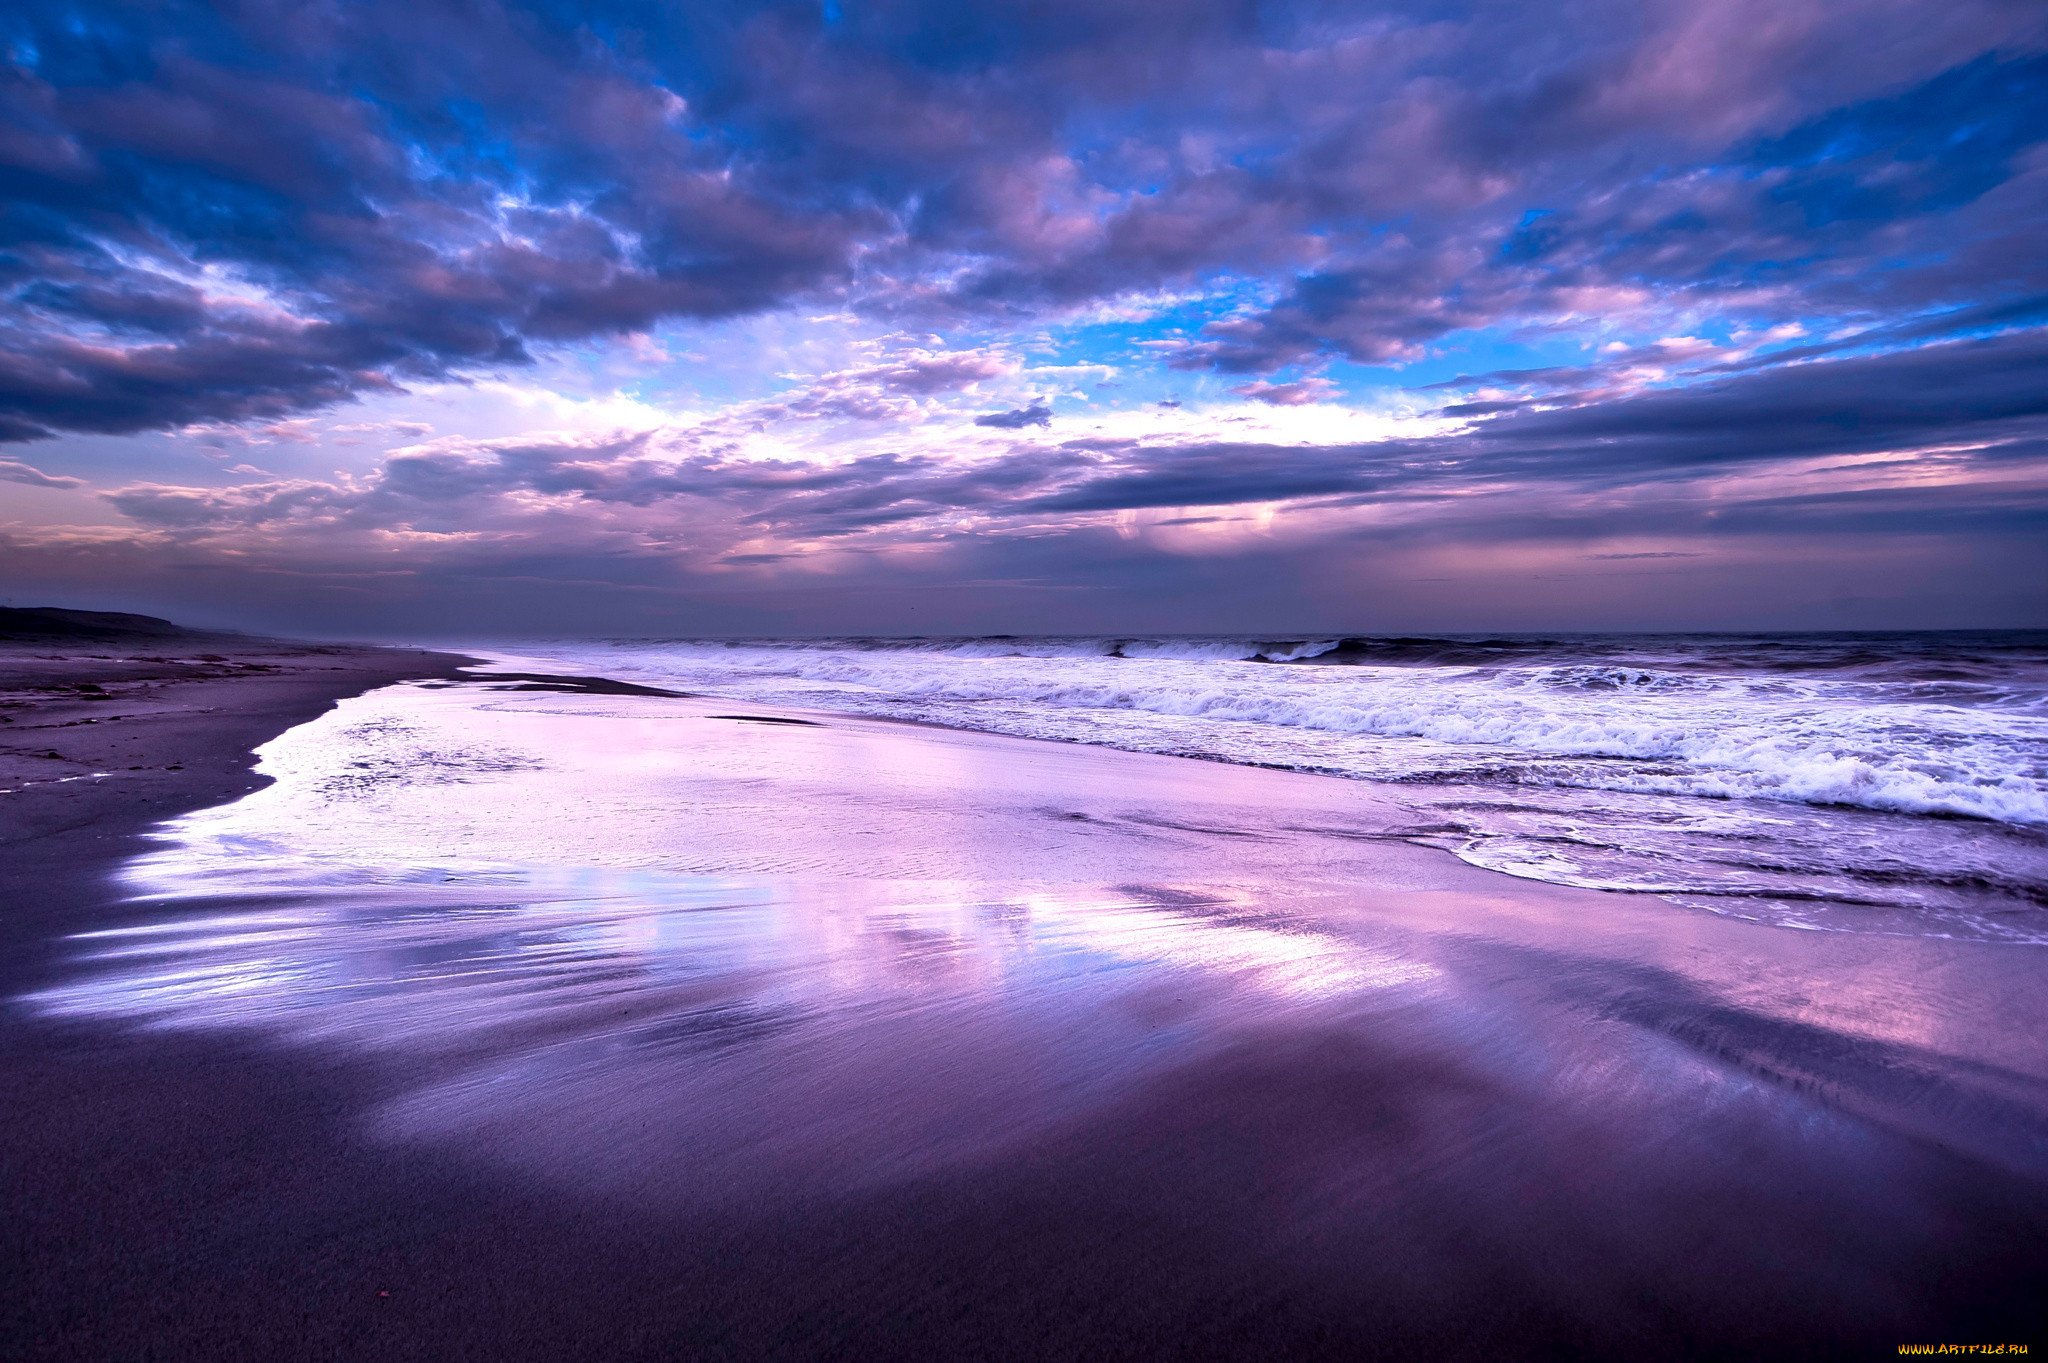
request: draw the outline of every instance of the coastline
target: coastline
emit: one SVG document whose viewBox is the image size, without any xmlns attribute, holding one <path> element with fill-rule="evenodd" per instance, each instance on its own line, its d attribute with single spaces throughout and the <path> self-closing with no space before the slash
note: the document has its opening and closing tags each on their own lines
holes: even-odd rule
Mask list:
<svg viewBox="0 0 2048 1363">
<path fill-rule="evenodd" d="M 316 1151 L 324 1099 L 296 1089 L 289 1068 L 231 1045 L 152 1043 L 27 1015 L 17 999 L 62 971 L 61 943 L 69 933 L 108 926 L 130 917 L 113 872 L 149 845 L 149 831 L 163 819 L 240 798 L 268 781 L 255 773 L 257 747 L 348 697 L 406 678 L 452 675 L 467 657 L 370 645 L 325 644 L 179 631 L 170 635 L 11 639 L 0 643 L 0 787 L 0 932 L 0 1087 L 10 1094 L 0 1147 L 0 1198 L 10 1209 L 0 1236 L 7 1288 L 0 1310 L 0 1354 L 10 1357 L 140 1356 L 205 1357 L 211 1349 L 152 1313 L 151 1299 L 180 1278 L 231 1267 L 232 1253 L 210 1266 L 179 1242 L 237 1195 L 244 1182 L 226 1151 L 269 1148 L 276 1168 L 288 1168 L 295 1143 Z M 240 1346 L 256 1349 L 266 1337 L 284 1357 L 289 1337 L 250 1321 Z"/>
<path fill-rule="evenodd" d="M 7 1011 L 9 1079 L 21 1099 L 4 1160 L 14 1219 L 0 1256 L 27 1267 L 0 1336 L 29 1357 L 307 1352 L 441 1356 L 914 1354 L 971 1349 L 994 1356 L 1315 1354 L 1728 1357 L 1734 1351 L 1854 1357 L 1919 1337 L 2014 1337 L 2048 1245 L 2038 1077 L 2001 1069 L 1988 1090 L 1955 1086 L 2019 1043 L 1993 1035 L 2004 989 L 2020 1029 L 2038 1016 L 2042 991 L 2005 949 L 1789 932 L 1593 892 L 1528 884 L 1382 837 L 1361 820 L 1348 834 L 1378 900 L 1364 912 L 1323 906 L 1321 928 L 1428 944 L 1455 987 L 1374 1021 L 1281 1014 L 1022 1142 L 1005 1161 L 935 1169 L 911 1181 L 701 1205 L 647 1196 L 692 1177 L 666 1153 L 662 1101 L 570 1133 L 548 1159 L 617 1176 L 594 1191 L 473 1156 L 517 1144 L 519 1119 L 439 1144 L 392 1144 L 365 1133 L 362 1114 L 405 1104 L 413 1076 L 377 1054 L 282 1048 L 222 1032 L 139 1031 Z M 149 822 L 256 789 L 247 748 L 328 710 L 334 688 L 454 670 L 452 655 L 312 654 L 307 671 L 184 680 L 160 727 L 159 771 L 123 778 L 93 805 L 52 785 L 50 831 L 5 848 L 16 933 L 54 937 L 111 908 L 102 872 L 140 848 Z M 970 790 L 1033 763 L 1055 790 L 1156 778 L 1202 801 L 1226 779 L 1256 799 L 1339 800 L 1322 778 L 866 720 L 784 727 L 707 702 L 676 706 L 766 780 L 769 803 L 841 811 L 890 767 L 960 773 Z M 1883 987 L 1908 988 L 1931 953 L 1955 951 L 1991 997 L 1945 1019 L 1947 1036 L 1888 1034 Z M 856 751 L 866 765 L 831 803 L 759 760 L 787 739 Z M 1667 1074 L 1725 1095 L 1738 1119 L 1713 1130 L 1751 1145 L 1732 1154 L 1682 1126 L 1697 1089 L 1645 1095 L 1630 1087 Z M 1742 973 L 1770 965 L 1819 992 L 1869 975 L 1871 998 L 1824 998 L 1779 1015 Z M 1202 846 L 1257 847 L 1245 829 L 1185 818 L 1138 829 L 1169 858 Z M 1541 1082 L 1474 1017 L 1528 1028 L 1554 1052 Z M 1606 1136 L 1573 1112 L 1588 1101 L 1637 1123 L 1676 1103 L 1671 1120 Z M 1077 804 L 1059 816 L 1109 839 L 1119 821 Z M 47 976 L 48 959 L 8 973 L 10 999 Z M 98 717 L 116 703 L 79 700 L 49 722 Z M 1715 1261 L 1760 1236 L 1754 1262 Z M 118 726 L 65 729 L 111 744 Z M 518 690 L 565 688 L 522 676 Z"/>
<path fill-rule="evenodd" d="M 130 635 L 96 639 L 0 640 L 0 833 L 0 897 L 10 903 L 3 982 L 9 995 L 18 992 L 35 944 L 67 930 L 66 916 L 101 897 L 104 874 L 144 846 L 147 830 L 162 819 L 239 798 L 267 782 L 254 772 L 257 747 L 351 696 L 407 678 L 453 676 L 471 657 L 414 649 L 183 633 L 169 636 Z"/>
</svg>

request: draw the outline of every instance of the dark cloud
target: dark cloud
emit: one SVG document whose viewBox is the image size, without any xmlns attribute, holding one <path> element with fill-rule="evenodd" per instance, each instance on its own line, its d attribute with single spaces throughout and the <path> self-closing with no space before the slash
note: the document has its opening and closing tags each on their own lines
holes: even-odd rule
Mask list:
<svg viewBox="0 0 2048 1363">
<path fill-rule="evenodd" d="M 1043 402 L 1034 402 L 1026 407 L 976 416 L 973 420 L 976 426 L 1015 430 L 1033 426 L 1049 427 L 1052 415 L 1051 408 Z"/>
<path fill-rule="evenodd" d="M 1942 448 L 1977 466 L 2041 457 L 2048 449 L 2048 331 L 2035 330 L 1902 352 L 1786 365 L 1696 384 L 1543 408 L 1511 408 L 1458 434 L 1332 446 L 1207 442 L 1149 449 L 1136 441 L 1100 448 L 1106 460 L 1088 476 L 1028 502 L 1029 512 L 1068 512 L 1259 503 L 1321 497 L 1367 497 L 1505 483 L 1529 495 L 1571 487 L 1627 487 L 1745 467 Z"/>
<path fill-rule="evenodd" d="M 2048 331 L 2035 330 L 1980 340 L 1950 342 L 1913 351 L 1788 365 L 1700 384 L 1648 391 L 1622 399 L 1519 413 L 1483 423 L 1469 436 L 1477 455 L 1502 472 L 1567 463 L 1601 477 L 1765 461 L 1915 449 L 1935 445 L 1968 445 L 1991 454 L 2037 436 L 2048 411 L 2048 389 L 2038 379 L 2048 360 Z"/>
<path fill-rule="evenodd" d="M 1825 111 L 1777 135 L 1728 146 L 1719 155 L 1610 179 L 1592 193 L 1584 183 L 1543 184 L 1563 166 L 1532 161 L 1522 192 L 1464 213 L 1421 219 L 1333 253 L 1331 260 L 1297 279 L 1278 302 L 1258 313 L 1217 322 L 1176 363 L 1258 373 L 1330 353 L 1373 364 L 1404 360 L 1458 332 L 1496 324 L 1544 324 L 1681 303 L 1762 324 L 1783 318 L 1860 317 L 1904 310 L 2011 306 L 2048 286 L 2048 263 L 2019 243 L 2048 232 L 2048 179 L 2038 163 L 2048 142 L 2048 57 L 1985 56 L 1936 74 L 1909 90 Z"/>
<path fill-rule="evenodd" d="M 13 56 L 0 80 L 0 197 L 0 419 L 17 439 L 59 429 L 125 433 L 198 421 L 274 418 L 421 377 L 525 363 L 534 344 L 637 331 L 664 317 L 718 318 L 762 309 L 845 276 L 856 243 L 887 230 L 887 213 L 829 190 L 779 183 L 624 52 L 535 13 L 371 3 L 310 15 L 292 7 L 131 9 L 76 23 L 69 6 L 29 4 L 4 21 Z"/>
<path fill-rule="evenodd" d="M 1541 326 L 1674 305 L 1757 322 L 1995 306 L 2042 293 L 2048 20 L 2037 5 L 1894 0 L 1460 6 L 1195 3 L 856 6 L 834 23 L 810 5 L 474 5 L 368 0 L 343 6 L 166 4 L 91 10 L 26 0 L 0 22 L 0 439 L 274 419 L 425 378 L 519 366 L 544 347 L 825 299 L 898 317 L 1010 319 L 1141 289 L 1259 285 L 1268 303 L 1215 320 L 1176 362 L 1260 376 L 1321 355 L 1397 363 L 1472 327 Z M 899 399 L 963 386 L 937 362 L 872 384 Z M 872 421 L 902 410 L 860 394 L 818 395 L 815 415 Z"/>
</svg>

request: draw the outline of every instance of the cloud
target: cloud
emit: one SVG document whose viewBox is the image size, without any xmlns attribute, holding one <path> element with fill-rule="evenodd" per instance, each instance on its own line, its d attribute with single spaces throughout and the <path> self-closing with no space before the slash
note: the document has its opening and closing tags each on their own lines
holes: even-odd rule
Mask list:
<svg viewBox="0 0 2048 1363">
<path fill-rule="evenodd" d="M 1133 298 L 1208 297 L 1222 311 L 1184 345 L 1179 364 L 1261 375 L 1322 355 L 1398 364 L 1472 328 L 1621 318 L 1681 307 L 1755 320 L 1964 305 L 2041 287 L 2042 129 L 2048 126 L 2048 25 L 2030 7 L 1962 0 L 1933 15 L 1903 0 L 1638 6 L 1622 19 L 1598 4 L 1462 15 L 1419 4 L 1356 14 L 1141 5 L 1113 16 L 1063 2 L 990 19 L 913 3 L 827 26 L 815 11 L 769 7 L 733 16 L 607 4 L 573 14 L 366 0 L 312 20 L 276 0 L 205 14 L 169 6 L 82 28 L 63 4 L 30 0 L 9 16 L 15 60 L 0 85 L 9 133 L 0 181 L 12 210 L 0 249 L 0 439 L 274 421 L 426 379 L 501 371 L 578 342 L 646 348 L 649 327 L 819 304 L 923 324 L 1038 320 Z M 939 362 L 875 381 L 899 398 L 926 395 L 973 377 Z M 854 397 L 818 411 L 868 421 L 902 411 Z"/>
<path fill-rule="evenodd" d="M 1052 415 L 1051 408 L 1045 402 L 1035 402 L 1022 408 L 976 416 L 973 420 L 976 426 L 1015 430 L 1031 426 L 1046 427 L 1050 425 Z"/>
<path fill-rule="evenodd" d="M 1337 384 L 1325 378 L 1314 376 L 1288 382 L 1254 381 L 1234 386 L 1229 390 L 1234 394 L 1272 405 L 1290 406 L 1311 404 L 1329 399 L 1338 392 Z"/>
<path fill-rule="evenodd" d="M 2048 133 L 2048 60 L 2037 52 L 2023 57 L 1987 55 L 1932 75 L 1910 90 L 1828 109 L 1771 136 L 1735 142 L 1708 158 L 1609 182 L 1597 193 L 1544 192 L 1536 183 L 1488 211 L 1421 219 L 1333 255 L 1262 310 L 1213 322 L 1175 363 L 1257 373 L 1331 354 L 1369 363 L 1411 360 L 1448 336 L 1489 326 L 1639 320 L 1652 326 L 1679 306 L 1770 324 L 1784 315 L 1859 317 L 1874 309 L 1946 307 L 2048 287 L 2039 253 L 2013 251 L 2019 237 L 2048 229 L 2048 195 L 2038 170 Z M 1562 171 L 1555 162 L 1530 164 L 1530 175 Z"/>
<path fill-rule="evenodd" d="M 430 435 L 434 429 L 431 424 L 423 422 L 398 420 L 345 423 L 333 425 L 329 428 L 336 433 L 355 434 L 387 435 L 414 438 Z"/>
<path fill-rule="evenodd" d="M 727 409 L 719 420 L 728 426 L 762 422 L 823 420 L 915 422 L 924 418 L 941 397 L 976 390 L 982 382 L 1014 376 L 1022 366 L 1016 355 L 997 347 L 953 350 L 890 344 L 880 361 L 806 377 L 795 387 L 774 398 Z"/>
<path fill-rule="evenodd" d="M 69 489 L 87 486 L 86 480 L 77 477 L 50 475 L 26 463 L 11 459 L 0 459 L 0 481 L 53 489 Z"/>
<path fill-rule="evenodd" d="M 1318 629 L 1415 602 L 1404 629 L 1695 622 L 1735 627 L 1832 619 L 1825 603 L 1861 582 L 1885 581 L 1868 623 L 2026 620 L 2048 604 L 2039 587 L 2048 537 L 2048 403 L 2034 378 L 2048 357 L 2048 329 L 1901 350 L 1802 360 L 1452 422 L 1423 416 L 1344 426 L 1324 408 L 1216 408 L 968 434 L 946 423 L 879 433 L 866 445 L 748 452 L 704 424 L 430 440 L 384 453 L 366 472 L 323 478 L 260 475 L 229 488 L 142 480 L 101 494 L 126 528 L 80 527 L 35 538 L 14 526 L 10 562 L 35 582 L 67 563 L 134 583 L 232 581 L 244 593 L 297 593 L 308 620 L 357 621 L 352 609 L 481 630 L 496 619 L 574 630 L 647 628 L 648 612 L 712 632 L 845 628 L 1120 627 L 1091 593 L 1180 628 L 1267 628 L 1278 612 Z M 1657 564 L 1655 599 L 1599 595 L 1627 581 Z M 1168 607 L 1199 600 L 1201 620 Z"/>
<path fill-rule="evenodd" d="M 1746 505 L 1809 498 L 1816 516 L 1834 516 L 1826 497 L 1883 498 L 1910 488 L 2024 508 L 2014 490 L 2048 470 L 2048 396 L 2037 380 L 2048 360 L 2048 329 L 1892 353 L 1800 362 L 1680 388 L 1649 389 L 1478 418 L 1461 427 L 1415 418 L 1369 438 L 1317 442 L 1245 437 L 1230 419 L 1200 419 L 1165 431 L 1035 436 L 1040 405 L 986 424 L 1015 435 L 970 450 L 938 432 L 923 447 L 807 457 L 739 453 L 705 426 L 438 440 L 391 451 L 370 476 L 332 481 L 274 479 L 221 489 L 142 483 L 107 492 L 109 503 L 142 524 L 202 533 L 460 534 L 470 543 L 520 539 L 542 524 L 672 554 L 679 535 L 745 563 L 806 543 L 855 537 L 892 545 L 951 535 L 964 526 L 1049 533 L 1103 514 L 1278 504 L 1353 510 L 1398 507 L 1418 525 L 1480 513 L 1524 519 L 1536 508 L 1611 497 L 1616 534 L 1627 520 L 1626 500 L 1664 504 L 1674 486 L 1717 484 L 1716 498 L 1689 514 L 1733 518 Z"/>
<path fill-rule="evenodd" d="M 1570 544 L 1566 571 L 1625 573 L 1624 555 L 1710 568 L 1696 540 L 1960 537 L 1953 554 L 2039 532 L 2047 441 L 2038 378 L 2048 360 L 2048 13 L 1998 0 L 1809 0 L 1356 7 L 1060 0 L 1026 6 L 738 6 L 451 7 L 430 1 L 142 7 L 96 24 L 59 0 L 24 0 L 0 20 L 0 441 L 54 441 L 46 467 L 0 461 L 8 482 L 99 493 L 122 526 L 45 526 L 51 554 L 178 554 L 228 579 L 303 575 L 368 601 L 448 582 L 586 583 L 626 593 L 771 591 L 772 585 L 951 581 L 1112 593 L 1120 573 L 1160 595 L 1228 596 L 1220 557 L 1272 566 L 1270 592 L 1317 592 L 1314 553 L 1437 553 L 1501 566 L 1497 545 Z"/>
<path fill-rule="evenodd" d="M 857 241 L 887 230 L 886 215 L 833 195 L 792 197 L 691 124 L 676 97 L 619 53 L 489 10 L 457 23 L 433 8 L 370 4 L 334 15 L 315 40 L 284 7 L 258 5 L 211 24 L 163 10 L 83 34 L 58 6 L 29 5 L 18 21 L 30 59 L 0 83 L 0 102 L 24 131 L 5 184 L 19 215 L 0 273 L 8 304 L 0 337 L 0 415 L 17 438 L 63 429 L 120 433 L 203 422 L 274 419 L 421 378 L 525 364 L 535 345 L 637 332 L 659 317 L 721 318 L 767 308 L 844 275 Z M 449 117 L 450 80 L 464 80 L 468 116 Z"/>
</svg>

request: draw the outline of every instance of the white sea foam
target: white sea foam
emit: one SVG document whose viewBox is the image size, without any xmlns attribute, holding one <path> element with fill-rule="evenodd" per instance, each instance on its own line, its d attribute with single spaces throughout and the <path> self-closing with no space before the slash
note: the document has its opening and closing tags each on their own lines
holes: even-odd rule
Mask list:
<svg viewBox="0 0 2048 1363">
<path fill-rule="evenodd" d="M 1880 906 L 1964 916 L 1969 935 L 2035 941 L 2048 893 L 2048 649 L 1925 641 L 1643 640 L 1370 640 L 1301 636 L 1289 639 L 1150 638 L 669 642 L 534 647 L 563 667 L 752 702 L 921 720 L 965 728 L 1390 781 L 1443 822 L 1442 843 L 1480 865 L 1570 883 L 1779 901 L 1778 921 L 1809 922 L 1814 904 Z"/>
<path fill-rule="evenodd" d="M 1529 783 L 1702 796 L 1763 798 L 2048 825 L 2048 715 L 1916 699 L 1885 683 L 1713 675 L 1607 664 L 1442 669 L 1404 666 L 1274 667 L 1246 660 L 1242 641 L 1104 641 L 1092 656 L 1062 640 L 1057 653 L 1027 653 L 1024 641 L 925 648 L 652 645 L 577 651 L 577 665 L 623 672 L 689 689 L 957 723 L 1007 732 L 1326 770 L 1379 779 L 1411 777 L 1418 753 L 1365 744 L 1301 746 L 1298 735 L 1425 740 L 1427 769 L 1441 774 L 1521 760 Z M 1311 641 L 1287 656 L 1311 657 L 1334 641 Z M 1561 767 L 1555 759 L 1607 759 Z"/>
</svg>

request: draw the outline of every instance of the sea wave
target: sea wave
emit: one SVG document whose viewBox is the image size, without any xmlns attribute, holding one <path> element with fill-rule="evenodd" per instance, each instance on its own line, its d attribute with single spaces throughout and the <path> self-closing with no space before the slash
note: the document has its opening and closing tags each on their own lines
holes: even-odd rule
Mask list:
<svg viewBox="0 0 2048 1363">
<path fill-rule="evenodd" d="M 1265 764 L 1291 764 L 1270 741 L 1275 731 L 1425 741 L 1435 755 L 1423 768 L 1438 776 L 1484 762 L 1523 783 L 1718 798 L 1754 798 L 2048 825 L 2048 719 L 1996 703 L 2038 700 L 2042 686 L 1984 687 L 1968 705 L 1958 683 L 1943 683 L 1934 700 L 1923 683 L 1882 683 L 1776 670 L 1745 676 L 1601 661 L 1481 668 L 1348 667 L 1339 672 L 1244 666 L 1253 662 L 1318 658 L 1343 641 L 1103 640 L 1085 656 L 1074 641 L 926 641 L 927 647 L 849 648 L 836 643 L 643 647 L 625 651 L 635 667 L 687 689 L 746 688 L 775 677 L 802 684 L 791 700 L 1052 737 L 1103 741 L 1102 717 L 1119 714 L 1204 722 L 1200 733 L 1158 724 L 1110 743 Z M 1417 763 L 1412 749 L 1383 756 L 1348 749 L 1307 765 L 1359 776 L 1398 778 Z M 727 675 L 707 677 L 703 664 L 716 662 Z"/>
<path fill-rule="evenodd" d="M 1463 635 L 1439 636 L 1363 635 L 1312 631 L 1293 634 L 1235 635 L 1036 635 L 687 639 L 617 639 L 611 645 L 630 650 L 690 648 L 736 652 L 757 651 L 922 654 L 967 658 L 1038 657 L 1236 661 L 1417 668 L 1489 668 L 1584 661 L 1734 675 L 1778 674 L 1867 678 L 1871 680 L 1993 682 L 2018 674 L 2038 678 L 2048 663 L 2048 630 L 1876 635 Z"/>
<path fill-rule="evenodd" d="M 572 668 L 760 704 L 908 719 L 1031 737 L 1379 780 L 1443 832 L 1429 839 L 1475 864 L 1564 883 L 1695 897 L 1684 901 L 1792 926 L 1953 933 L 1994 941 L 2048 941 L 2048 635 L 1839 637 L 1381 638 L 1325 636 L 644 641 L 537 648 Z"/>
</svg>

